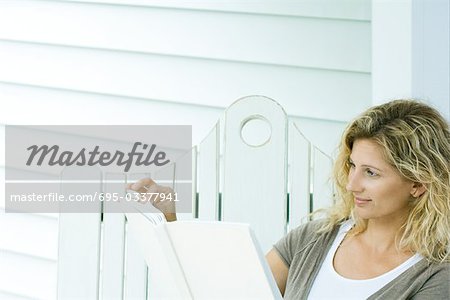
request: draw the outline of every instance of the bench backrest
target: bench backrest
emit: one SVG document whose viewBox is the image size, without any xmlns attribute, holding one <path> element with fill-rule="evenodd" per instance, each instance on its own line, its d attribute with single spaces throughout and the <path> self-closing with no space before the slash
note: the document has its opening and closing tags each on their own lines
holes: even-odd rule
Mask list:
<svg viewBox="0 0 450 300">
<path fill-rule="evenodd" d="M 250 223 L 255 232 L 263 251 L 267 252 L 276 241 L 290 230 L 307 220 L 308 212 L 332 204 L 332 188 L 329 178 L 332 162 L 331 158 L 309 142 L 295 123 L 289 120 L 282 107 L 271 99 L 260 96 L 251 96 L 240 99 L 231 105 L 204 140 L 187 155 L 192 155 L 193 173 L 192 213 L 179 214 L 180 219 L 198 218 L 205 220 L 218 220 Z M 121 213 L 99 213 L 84 214 L 61 214 L 59 228 L 58 285 L 58 299 L 82 298 L 87 299 L 151 299 L 152 284 L 158 284 L 157 279 L 153 279 L 133 239 L 128 238 L 126 217 Z M 98 174 L 105 183 L 98 186 L 99 191 L 125 193 L 117 184 L 108 185 L 108 181 L 123 182 L 139 179 L 146 174 Z M 177 168 L 173 168 L 173 189 L 177 189 Z"/>
</svg>

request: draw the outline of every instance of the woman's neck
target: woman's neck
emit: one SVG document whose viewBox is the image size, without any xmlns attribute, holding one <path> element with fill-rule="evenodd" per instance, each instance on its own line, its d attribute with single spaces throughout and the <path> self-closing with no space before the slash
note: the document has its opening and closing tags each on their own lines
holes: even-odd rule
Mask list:
<svg viewBox="0 0 450 300">
<path fill-rule="evenodd" d="M 404 223 L 404 218 L 395 218 L 388 221 L 384 220 L 372 219 L 368 220 L 367 229 L 360 235 L 361 241 L 369 247 L 373 251 L 378 253 L 396 251 L 394 252 L 398 252 L 398 240 L 402 230 L 402 226 Z"/>
</svg>

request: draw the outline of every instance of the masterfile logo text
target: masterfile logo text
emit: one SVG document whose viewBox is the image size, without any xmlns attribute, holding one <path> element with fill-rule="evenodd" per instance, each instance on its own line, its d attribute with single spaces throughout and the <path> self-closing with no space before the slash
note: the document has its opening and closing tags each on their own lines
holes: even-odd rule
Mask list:
<svg viewBox="0 0 450 300">
<path fill-rule="evenodd" d="M 113 212 L 123 212 L 124 206 L 118 204 L 142 198 L 131 194 L 126 189 L 126 184 L 148 176 L 160 184 L 176 189 L 177 211 L 182 212 L 190 212 L 192 208 L 192 139 L 191 126 L 169 125 L 160 126 L 152 125 L 97 125 L 71 126 L 67 125 L 57 126 L 8 126 L 5 130 L 5 204 L 6 212 Z M 153 206 L 140 204 L 139 211 L 155 212 Z"/>
<path fill-rule="evenodd" d="M 83 148 L 77 153 L 70 151 L 64 151 L 60 152 L 60 147 L 56 145 L 50 147 L 47 145 L 37 146 L 39 145 L 33 145 L 27 148 L 31 153 L 25 165 L 30 166 L 37 154 L 41 154 L 37 160 L 36 165 L 41 166 L 45 159 L 48 158 L 47 163 L 48 165 L 73 166 L 71 165 L 83 166 L 87 165 L 92 166 L 98 164 L 102 166 L 108 166 L 114 163 L 116 163 L 118 167 L 124 165 L 124 171 L 128 172 L 133 163 L 138 166 L 142 165 L 149 166 L 154 163 L 157 166 L 163 166 L 170 162 L 170 160 L 166 158 L 166 154 L 164 151 L 160 151 L 153 155 L 157 146 L 153 143 L 149 148 L 149 145 L 139 142 L 135 142 L 131 151 L 126 154 L 120 151 L 116 151 L 113 153 L 107 151 L 99 152 L 100 146 L 96 145 L 93 150 L 89 151 Z M 148 149 L 144 159 L 144 152 L 138 151 L 138 147 L 142 145 L 143 150 Z"/>
</svg>

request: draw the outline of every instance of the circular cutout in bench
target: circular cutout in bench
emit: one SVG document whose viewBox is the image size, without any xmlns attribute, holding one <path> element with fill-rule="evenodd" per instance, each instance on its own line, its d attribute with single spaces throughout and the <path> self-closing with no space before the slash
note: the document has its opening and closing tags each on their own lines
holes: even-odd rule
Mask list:
<svg viewBox="0 0 450 300">
<path fill-rule="evenodd" d="M 254 115 L 242 121 L 240 129 L 241 137 L 242 141 L 249 146 L 254 147 L 260 147 L 264 145 L 270 141 L 272 130 L 270 122 L 264 117 L 260 115 Z"/>
</svg>

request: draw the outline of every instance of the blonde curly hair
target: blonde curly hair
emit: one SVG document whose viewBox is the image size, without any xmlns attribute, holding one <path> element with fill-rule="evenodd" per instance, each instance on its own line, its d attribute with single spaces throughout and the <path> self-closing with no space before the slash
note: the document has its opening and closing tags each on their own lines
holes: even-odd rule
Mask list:
<svg viewBox="0 0 450 300">
<path fill-rule="evenodd" d="M 350 217 L 356 222 L 351 234 L 358 234 L 366 230 L 368 221 L 360 218 L 355 212 L 354 197 L 346 188 L 350 167 L 348 162 L 355 139 L 369 139 L 377 143 L 383 150 L 384 158 L 405 178 L 411 181 L 423 184 L 426 190 L 422 195 L 412 200 L 408 218 L 404 223 L 398 239 L 399 248 L 419 253 L 431 262 L 439 262 L 450 261 L 450 133 L 449 124 L 434 108 L 415 100 L 395 100 L 369 109 L 350 123 L 344 132 L 337 157 L 334 164 L 333 175 L 336 192 L 335 204 L 328 212 L 328 221 L 321 230 L 330 230 Z"/>
</svg>

